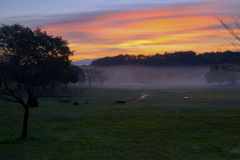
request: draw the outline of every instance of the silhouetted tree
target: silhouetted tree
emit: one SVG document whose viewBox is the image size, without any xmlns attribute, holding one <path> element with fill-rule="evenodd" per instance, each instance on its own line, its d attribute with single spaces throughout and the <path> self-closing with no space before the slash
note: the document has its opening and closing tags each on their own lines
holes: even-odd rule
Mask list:
<svg viewBox="0 0 240 160">
<path fill-rule="evenodd" d="M 71 69 L 73 69 L 77 72 L 78 78 L 78 83 L 84 83 L 85 81 L 85 74 L 83 70 L 80 66 L 74 65 L 69 66 L 73 68 Z"/>
<path fill-rule="evenodd" d="M 21 137 L 27 137 L 27 130 L 29 114 L 29 106 L 40 97 L 49 97 L 58 96 L 64 92 L 64 84 L 70 82 L 75 82 L 77 79 L 69 79 L 68 71 L 71 70 L 69 57 L 73 55 L 73 53 L 68 46 L 68 42 L 60 37 L 55 37 L 48 35 L 38 27 L 35 31 L 30 28 L 26 27 L 19 24 L 7 25 L 2 24 L 0 27 L 0 48 L 2 51 L 0 57 L 0 98 L 12 102 L 18 103 L 23 106 L 24 110 L 23 127 Z"/>
<path fill-rule="evenodd" d="M 88 80 L 89 86 L 90 89 L 91 87 L 92 82 L 99 82 L 103 83 L 108 80 L 108 75 L 106 71 L 104 70 L 99 69 L 95 68 L 84 68 L 83 70 L 85 74 L 85 78 L 87 82 Z"/>
<path fill-rule="evenodd" d="M 215 65 L 210 67 L 210 71 L 206 72 L 204 75 L 206 79 L 206 82 L 210 84 L 213 83 L 218 83 L 220 85 L 224 82 L 230 82 L 232 84 L 236 84 L 236 77 L 235 72 L 225 70 L 224 68 L 228 67 L 229 66 L 225 66 Z"/>
<path fill-rule="evenodd" d="M 85 75 L 83 70 L 78 66 L 74 65 L 70 65 L 70 67 L 66 70 L 65 71 L 66 77 L 64 81 L 65 86 L 67 85 L 65 84 L 72 83 L 77 83 L 75 82 L 84 83 L 85 81 Z"/>
</svg>

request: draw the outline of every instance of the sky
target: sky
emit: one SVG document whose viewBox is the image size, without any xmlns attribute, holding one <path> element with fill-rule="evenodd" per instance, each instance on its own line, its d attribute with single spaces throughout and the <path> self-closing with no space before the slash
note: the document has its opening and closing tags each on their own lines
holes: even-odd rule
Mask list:
<svg viewBox="0 0 240 160">
<path fill-rule="evenodd" d="M 166 1 L 156 0 L 73 0 L 69 1 L 57 0 L 1 0 L 0 13 L 0 23 L 5 24 L 12 24 L 17 23 L 35 29 L 39 27 L 50 35 L 57 36 L 61 36 L 68 41 L 71 49 L 75 51 L 74 56 L 70 58 L 74 61 L 87 59 L 87 61 L 108 56 L 115 56 L 121 54 L 139 54 L 152 55 L 157 53 L 162 54 L 166 52 L 170 53 L 178 51 L 194 51 L 198 53 L 234 50 L 233 46 L 229 43 L 230 35 L 215 17 L 223 18 L 227 22 L 231 22 L 233 17 L 240 16 L 240 0 L 170 0 Z"/>
</svg>

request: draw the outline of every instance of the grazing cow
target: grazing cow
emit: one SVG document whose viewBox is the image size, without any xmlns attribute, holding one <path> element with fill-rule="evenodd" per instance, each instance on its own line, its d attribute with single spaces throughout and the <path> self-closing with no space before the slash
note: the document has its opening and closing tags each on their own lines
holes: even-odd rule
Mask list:
<svg viewBox="0 0 240 160">
<path fill-rule="evenodd" d="M 79 102 L 74 102 L 73 105 L 79 105 Z"/>
<path fill-rule="evenodd" d="M 126 104 L 126 101 L 117 101 L 114 103 L 121 104 Z"/>
</svg>

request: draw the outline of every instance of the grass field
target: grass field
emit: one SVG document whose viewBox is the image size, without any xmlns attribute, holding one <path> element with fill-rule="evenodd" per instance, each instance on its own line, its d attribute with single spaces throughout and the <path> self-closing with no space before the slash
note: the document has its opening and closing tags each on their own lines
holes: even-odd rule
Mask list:
<svg viewBox="0 0 240 160">
<path fill-rule="evenodd" d="M 110 89 L 98 88 L 86 89 L 79 95 L 71 100 L 81 103 L 78 107 L 71 104 L 61 104 L 53 99 L 40 99 L 40 107 L 30 109 L 29 128 L 29 136 L 26 140 L 20 138 L 23 114 L 23 108 L 18 105 L 1 101 L 0 111 L 0 159 L 7 160 L 46 160 L 113 159 L 145 160 L 148 159 L 189 159 L 191 160 L 196 159 L 211 160 L 240 159 L 240 86 L 226 87 L 192 88 L 150 89 L 144 88 L 143 92 L 148 95 L 146 98 L 125 104 L 114 104 L 118 100 L 128 100 L 139 96 L 138 92 L 131 91 L 130 89 Z M 186 96 L 190 98 L 187 101 L 182 98 Z"/>
</svg>

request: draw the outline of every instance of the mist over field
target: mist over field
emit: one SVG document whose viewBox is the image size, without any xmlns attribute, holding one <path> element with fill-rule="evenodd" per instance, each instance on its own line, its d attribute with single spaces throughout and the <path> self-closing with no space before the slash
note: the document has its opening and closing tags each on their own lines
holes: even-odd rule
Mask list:
<svg viewBox="0 0 240 160">
<path fill-rule="evenodd" d="M 107 71 L 109 77 L 108 81 L 104 82 L 104 84 L 98 83 L 93 84 L 93 86 L 102 87 L 125 88 L 168 88 L 179 87 L 177 88 L 186 87 L 205 87 L 210 86 L 206 82 L 204 75 L 210 68 L 205 66 L 203 67 L 158 67 L 136 66 L 114 66 L 112 67 L 97 67 L 100 69 Z"/>
</svg>

